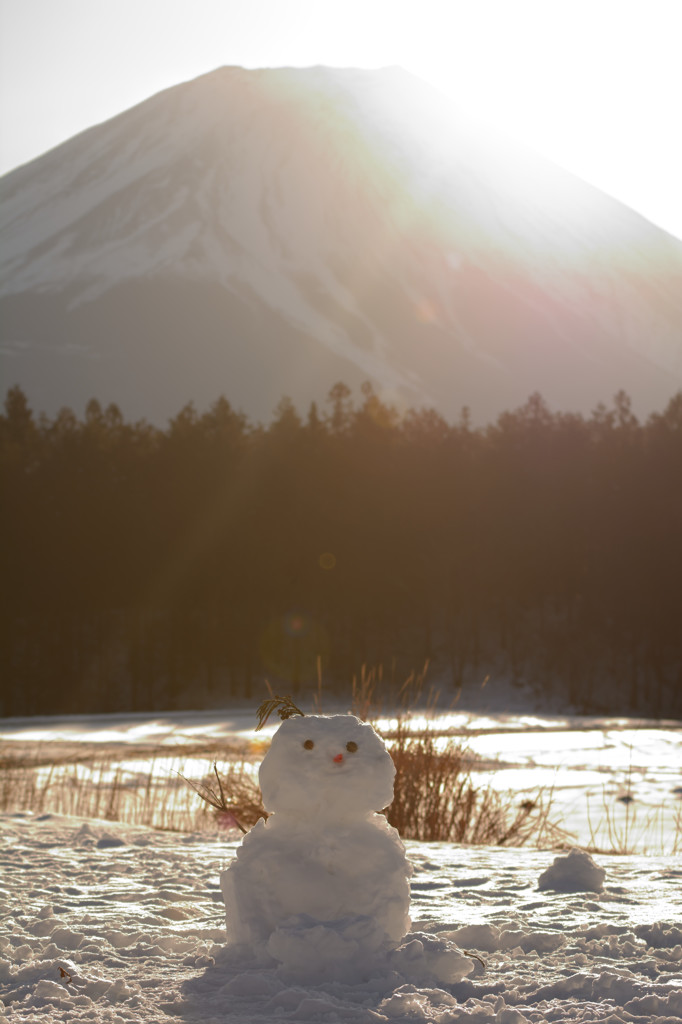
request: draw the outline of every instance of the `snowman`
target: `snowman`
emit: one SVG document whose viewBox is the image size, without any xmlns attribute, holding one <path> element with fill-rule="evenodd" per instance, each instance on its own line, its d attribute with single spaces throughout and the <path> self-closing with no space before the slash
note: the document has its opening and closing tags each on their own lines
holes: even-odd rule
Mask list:
<svg viewBox="0 0 682 1024">
<path fill-rule="evenodd" d="M 259 779 L 268 819 L 259 821 L 245 836 L 234 859 L 221 875 L 221 887 L 225 903 L 228 944 L 266 963 L 276 963 L 289 977 L 344 979 L 359 972 L 371 973 L 378 963 L 425 963 L 424 944 L 416 939 L 401 946 L 410 927 L 409 907 L 411 866 L 397 832 L 378 811 L 392 803 L 395 768 L 384 743 L 372 726 L 349 714 L 308 716 L 296 709 L 281 724 L 260 767 Z M 445 973 L 448 980 L 468 973 L 471 964 L 457 951 L 458 970 L 452 971 L 452 957 Z M 441 961 L 443 949 L 432 950 Z"/>
<path fill-rule="evenodd" d="M 247 946 L 256 956 L 288 961 L 297 947 L 307 960 L 350 960 L 396 947 L 409 928 L 409 880 L 412 870 L 397 832 L 378 811 L 392 802 L 395 768 L 383 741 L 371 726 L 350 715 L 298 715 L 283 720 L 260 767 L 259 778 L 265 807 L 270 813 L 267 821 L 260 820 L 244 839 L 233 862 L 221 875 L 229 944 Z"/>
</svg>

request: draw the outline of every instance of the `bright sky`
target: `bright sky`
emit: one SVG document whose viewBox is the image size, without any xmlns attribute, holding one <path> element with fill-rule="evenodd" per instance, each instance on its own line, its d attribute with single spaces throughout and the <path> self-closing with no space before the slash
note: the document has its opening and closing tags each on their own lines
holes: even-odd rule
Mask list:
<svg viewBox="0 0 682 1024">
<path fill-rule="evenodd" d="M 326 64 L 334 66 L 376 67 L 399 64 L 457 98 L 460 103 L 631 206 L 682 239 L 682 0 L 315 0 L 0 0 L 0 172 L 6 171 L 38 155 L 91 124 L 101 121 L 167 87 L 229 63 L 250 67 Z"/>
</svg>

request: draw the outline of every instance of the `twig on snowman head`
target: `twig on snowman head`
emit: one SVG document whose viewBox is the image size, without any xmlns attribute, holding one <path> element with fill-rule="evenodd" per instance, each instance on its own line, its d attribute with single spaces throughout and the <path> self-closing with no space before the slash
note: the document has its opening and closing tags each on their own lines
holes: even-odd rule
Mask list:
<svg viewBox="0 0 682 1024">
<path fill-rule="evenodd" d="M 272 713 L 276 710 L 282 720 L 285 720 L 295 715 L 305 717 L 304 712 L 294 704 L 290 694 L 283 698 L 275 694 L 273 697 L 262 702 L 257 710 L 258 724 L 255 731 L 261 730 L 264 726 Z"/>
</svg>

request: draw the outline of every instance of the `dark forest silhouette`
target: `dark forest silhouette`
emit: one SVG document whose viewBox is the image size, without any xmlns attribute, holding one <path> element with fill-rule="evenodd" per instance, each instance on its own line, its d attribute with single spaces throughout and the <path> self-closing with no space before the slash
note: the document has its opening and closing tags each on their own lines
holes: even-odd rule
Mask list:
<svg viewBox="0 0 682 1024">
<path fill-rule="evenodd" d="M 34 416 L 21 389 L 10 389 L 0 421 L 1 484 L 3 505 L 0 664 L 3 715 L 162 709 L 221 705 L 262 692 L 263 677 L 294 692 L 315 682 L 318 657 L 328 686 L 345 689 L 360 665 L 381 665 L 400 680 L 430 657 L 433 675 L 457 688 L 477 685 L 486 674 L 529 680 L 579 709 L 671 717 L 682 715 L 682 393 L 641 424 L 623 393 L 590 416 L 550 412 L 539 395 L 485 428 L 473 428 L 465 411 L 454 426 L 430 408 L 398 414 L 366 385 L 357 401 L 341 383 L 303 419 L 285 398 L 268 426 L 254 425 L 221 398 L 204 414 L 187 405 L 163 431 L 143 422 L 127 423 L 117 408 L 90 401 L 83 421 L 66 409 L 52 419 Z"/>
</svg>

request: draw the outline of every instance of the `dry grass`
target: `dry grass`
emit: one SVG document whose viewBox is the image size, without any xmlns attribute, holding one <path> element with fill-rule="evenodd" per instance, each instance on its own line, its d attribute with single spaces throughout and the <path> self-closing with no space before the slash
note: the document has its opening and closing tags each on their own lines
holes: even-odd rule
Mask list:
<svg viewBox="0 0 682 1024">
<path fill-rule="evenodd" d="M 351 688 L 351 712 L 363 721 L 370 721 L 375 726 L 384 706 L 398 709 L 398 715 L 403 718 L 418 706 L 425 704 L 427 710 L 435 710 L 438 704 L 440 695 L 438 691 L 426 687 L 426 678 L 429 666 L 428 658 L 419 672 L 413 669 L 401 685 L 397 685 L 392 673 L 391 678 L 387 679 L 382 665 L 369 667 L 363 663 L 359 674 L 353 674 Z"/>
<path fill-rule="evenodd" d="M 393 803 L 386 810 L 387 818 L 403 838 L 434 842 L 452 842 L 470 845 L 522 846 L 531 844 L 538 848 L 554 848 L 566 846 L 572 837 L 550 818 L 552 795 L 538 791 L 533 797 L 518 801 L 514 794 L 502 794 L 490 787 L 474 787 L 470 772 L 475 763 L 465 746 L 453 739 L 445 737 L 429 721 L 437 712 L 440 696 L 438 691 L 427 687 L 426 680 L 429 664 L 427 660 L 421 670 L 412 672 L 397 690 L 393 682 L 387 687 L 382 667 L 370 668 L 363 665 L 359 675 L 353 678 L 353 713 L 364 721 L 370 721 L 386 741 L 396 768 Z M 390 728 L 382 728 L 379 720 L 384 703 L 399 708 Z M 411 725 L 414 711 L 427 721 L 418 731 Z"/>
<path fill-rule="evenodd" d="M 261 791 L 254 774 L 248 770 L 244 762 L 237 764 L 229 764 L 226 770 L 220 773 L 214 761 L 213 772 L 198 782 L 186 780 L 203 802 L 207 809 L 211 809 L 219 826 L 228 828 L 236 826 L 244 834 L 261 818 L 267 819 L 268 815 L 263 806 Z"/>
<path fill-rule="evenodd" d="M 468 844 L 521 846 L 529 843 L 547 848 L 564 846 L 570 836 L 550 819 L 551 797 L 544 799 L 542 793 L 519 803 L 513 795 L 503 795 L 489 787 L 475 788 L 470 775 L 471 758 L 466 749 L 453 740 L 441 737 L 435 728 L 426 727 L 417 732 L 410 727 L 410 711 L 423 701 L 429 711 L 435 711 L 439 695 L 432 691 L 424 694 L 428 661 L 420 672 L 412 672 L 397 692 L 393 683 L 387 697 L 393 707 L 398 700 L 401 708 L 390 729 L 381 731 L 378 720 L 383 701 L 379 696 L 383 681 L 382 670 L 363 667 L 359 675 L 352 679 L 352 711 L 363 720 L 369 720 L 385 739 L 396 767 L 393 803 L 383 811 L 403 838 L 429 842 L 436 841 Z M 202 796 L 218 816 L 246 825 L 266 816 L 254 778 L 245 779 L 231 768 L 221 774 L 216 770 L 217 786 L 205 781 Z M 321 692 L 319 687 L 315 711 L 322 711 Z"/>
<path fill-rule="evenodd" d="M 217 827 L 249 829 L 265 814 L 252 759 L 262 757 L 267 747 L 259 740 L 249 748 L 202 745 L 175 749 L 139 747 L 103 758 L 89 751 L 70 751 L 56 760 L 48 748 L 35 754 L 0 760 L 0 810 L 59 814 L 116 821 L 168 830 L 191 831 Z M 503 796 L 490 788 L 474 788 L 470 773 L 471 760 L 465 748 L 428 727 L 416 732 L 410 728 L 410 712 L 420 704 L 435 712 L 439 694 L 424 690 L 428 662 L 420 672 L 412 672 L 399 688 L 393 680 L 384 682 L 382 669 L 363 669 L 353 681 L 352 706 L 354 713 L 378 727 L 378 718 L 383 702 L 402 708 L 384 736 L 396 766 L 395 797 L 385 815 L 405 839 L 493 845 L 561 845 L 567 836 L 549 820 L 550 799 L 545 807 L 540 794 L 519 804 L 512 795 Z M 212 772 L 205 767 L 211 759 L 214 763 Z M 321 711 L 321 686 L 317 703 Z"/>
<path fill-rule="evenodd" d="M 475 845 L 523 846 L 530 843 L 539 848 L 554 848 L 565 845 L 570 836 L 550 819 L 551 799 L 543 800 L 542 792 L 519 803 L 513 795 L 503 795 L 489 787 L 474 788 L 469 770 L 470 759 L 465 748 L 428 730 L 413 734 L 403 720 L 399 720 L 398 726 L 388 743 L 396 770 L 393 802 L 387 810 L 387 818 L 403 838 Z"/>
<path fill-rule="evenodd" d="M 196 747 L 182 753 L 158 750 L 154 756 L 144 755 L 137 751 L 135 758 L 119 755 L 85 757 L 48 764 L 45 755 L 6 757 L 0 762 L 0 812 L 28 811 L 123 822 L 159 829 L 186 832 L 207 829 L 215 823 L 205 802 L 186 783 L 183 776 L 202 774 L 212 748 Z M 242 790 L 254 785 L 249 762 L 243 760 L 232 764 L 231 781 L 236 785 L 243 777 Z"/>
<path fill-rule="evenodd" d="M 675 806 L 669 814 L 664 806 L 640 810 L 634 800 L 613 799 L 603 790 L 600 817 L 593 819 L 589 798 L 587 802 L 587 818 L 590 834 L 589 853 L 611 853 L 619 855 L 655 853 L 678 857 L 682 851 L 682 806 Z"/>
<path fill-rule="evenodd" d="M 56 760 L 48 748 L 34 754 L 0 758 L 0 811 L 28 811 L 96 818 L 182 832 L 238 827 L 248 831 L 265 813 L 254 767 L 267 750 L 267 743 L 260 739 L 250 745 L 200 744 L 175 748 L 139 747 L 105 757 L 71 751 Z M 353 712 L 382 732 L 396 766 L 395 797 L 385 814 L 404 839 L 480 845 L 523 846 L 549 850 L 568 845 L 572 838 L 552 817 L 553 793 L 540 791 L 522 800 L 487 786 L 475 786 L 470 773 L 477 763 L 458 740 L 441 735 L 436 725 L 414 726 L 413 713 L 419 705 L 434 713 L 439 695 L 425 690 L 426 664 L 420 673 L 412 673 L 401 687 L 384 686 L 381 669 L 364 669 L 353 681 Z M 651 838 L 651 849 L 663 849 L 660 822 L 636 822 L 635 809 L 625 805 L 623 821 L 607 814 L 608 841 L 597 847 L 603 852 L 629 852 L 642 846 L 642 828 Z M 403 706 L 388 728 L 380 728 L 379 714 L 384 703 L 393 708 L 400 701 Z M 682 849 L 682 807 L 677 815 L 672 854 Z M 316 710 L 322 712 L 320 687 Z"/>
<path fill-rule="evenodd" d="M 243 759 L 207 771 L 207 758 L 176 756 L 139 757 L 136 763 L 103 757 L 48 764 L 45 756 L 5 758 L 0 763 L 0 812 L 28 811 L 124 822 L 134 825 L 185 832 L 236 826 L 248 831 L 260 817 L 266 817 L 253 763 Z M 561 838 L 538 799 L 515 806 L 513 797 L 503 797 L 488 788 L 473 788 L 466 751 L 449 739 L 444 744 L 434 732 L 411 733 L 403 721 L 387 740 L 396 766 L 395 799 L 385 813 L 404 838 L 425 841 L 446 841 L 473 844 L 522 845 L 531 842 L 556 846 Z"/>
</svg>

